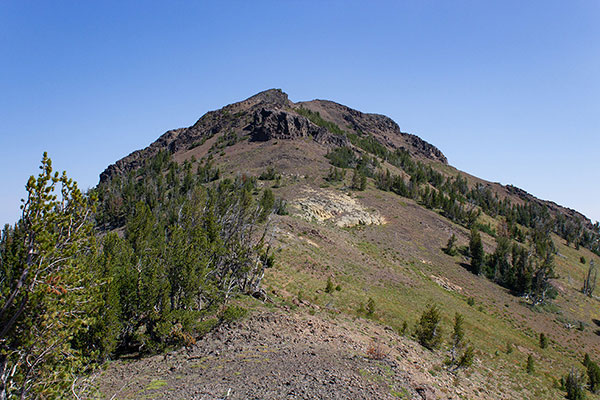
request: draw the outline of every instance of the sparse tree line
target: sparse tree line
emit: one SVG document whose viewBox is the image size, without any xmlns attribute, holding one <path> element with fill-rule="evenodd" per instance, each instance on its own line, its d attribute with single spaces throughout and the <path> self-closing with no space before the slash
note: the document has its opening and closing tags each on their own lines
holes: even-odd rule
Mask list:
<svg viewBox="0 0 600 400">
<path fill-rule="evenodd" d="M 570 370 L 568 374 L 562 377 L 559 385 L 562 390 L 566 391 L 566 398 L 569 400 L 582 400 L 586 398 L 586 389 L 590 392 L 596 394 L 600 392 L 600 368 L 596 362 L 592 361 L 588 354 L 586 352 L 582 363 L 585 369 L 584 373 L 574 367 Z"/>
<path fill-rule="evenodd" d="M 264 223 L 276 202 L 270 189 L 259 192 L 255 178 L 218 179 L 219 173 L 208 160 L 197 164 L 186 162 L 181 166 L 171 161 L 169 153 L 161 152 L 136 172 L 104 182 L 88 194 L 83 194 L 68 176 L 53 173 L 50 159 L 44 154 L 39 176 L 28 181 L 21 219 L 13 226 L 4 226 L 0 240 L 0 398 L 57 398 L 66 397 L 77 377 L 94 365 L 123 352 L 153 353 L 171 346 L 187 345 L 219 322 L 219 316 L 231 317 L 223 305 L 237 293 L 261 294 L 260 285 L 265 269 L 273 265 Z"/>
<path fill-rule="evenodd" d="M 600 223 L 595 223 L 592 227 L 586 225 L 586 221 L 576 217 L 568 217 L 563 214 L 552 215 L 547 207 L 539 203 L 527 200 L 520 204 L 515 204 L 506 198 L 502 199 L 487 186 L 480 184 L 469 187 L 466 179 L 460 175 L 447 177 L 437 171 L 430 165 L 413 159 L 406 150 L 401 148 L 391 151 L 379 142 L 371 135 L 360 132 L 359 134 L 346 133 L 352 144 L 364 152 L 360 158 L 355 155 L 355 151 L 348 147 L 336 148 L 327 155 L 333 165 L 338 168 L 352 168 L 362 175 L 374 179 L 376 187 L 382 190 L 391 191 L 401 196 L 413 199 L 426 207 L 437 211 L 449 219 L 470 229 L 476 221 L 480 211 L 492 217 L 503 216 L 508 226 L 507 233 L 511 239 L 524 243 L 527 235 L 526 229 L 535 229 L 540 225 L 548 226 L 555 233 L 565 240 L 567 245 L 573 244 L 577 248 L 583 246 L 600 255 Z M 392 174 L 387 170 L 382 169 L 379 159 L 397 167 L 408 175 L 408 181 L 404 176 Z M 485 230 L 494 236 L 492 228 Z"/>
<path fill-rule="evenodd" d="M 550 279 L 554 278 L 554 256 L 556 249 L 550 235 L 550 227 L 541 225 L 529 230 L 525 245 L 511 240 L 507 230 L 507 223 L 501 223 L 499 231 L 496 237 L 496 248 L 493 253 L 486 255 L 484 251 L 480 233 L 476 228 L 471 229 L 469 245 L 465 252 L 471 257 L 470 269 L 475 274 L 482 274 L 498 284 L 511 290 L 514 294 L 527 297 L 535 304 L 539 304 L 556 296 L 556 290 L 550 285 Z M 445 250 L 449 254 L 455 254 L 454 241 L 451 236 Z"/>
<path fill-rule="evenodd" d="M 473 363 L 474 359 L 474 347 L 470 345 L 465 336 L 464 322 L 464 318 L 460 313 L 456 313 L 454 319 L 453 330 L 449 338 L 448 344 L 450 349 L 450 355 L 445 364 L 453 370 L 470 367 Z M 443 330 L 440 324 L 441 318 L 440 309 L 434 304 L 429 306 L 422 314 L 417 324 L 415 332 L 418 342 L 426 348 L 433 351 L 439 348 L 443 341 Z"/>
<path fill-rule="evenodd" d="M 354 169 L 351 188 L 364 191 L 367 176 L 373 178 L 377 189 L 393 192 L 401 196 L 413 199 L 426 207 L 437 211 L 445 217 L 470 229 L 472 233 L 470 246 L 464 254 L 471 257 L 471 270 L 477 274 L 482 274 L 519 295 L 529 297 L 535 305 L 557 295 L 553 287 L 548 283 L 554 276 L 554 256 L 556 249 L 550 235 L 554 232 L 566 240 L 567 245 L 584 246 L 600 255 L 600 227 L 597 223 L 591 230 L 584 227 L 583 222 L 577 219 L 567 219 L 562 213 L 553 218 L 548 209 L 538 203 L 527 201 L 522 204 L 512 204 L 507 198 L 499 199 L 497 194 L 493 194 L 490 188 L 479 184 L 469 188 L 466 178 L 461 176 L 447 177 L 422 162 L 413 160 L 406 150 L 401 149 L 391 152 L 370 135 L 347 134 L 353 144 L 366 152 L 358 158 L 350 147 L 339 147 L 329 152 L 327 156 L 333 166 L 326 177 L 329 182 L 343 181 L 348 167 Z M 481 229 L 496 238 L 496 252 L 486 256 L 478 234 Z M 582 291 L 590 296 L 595 289 L 596 273 L 595 263 L 591 263 Z M 495 218 L 501 216 L 502 222 L 498 230 L 477 222 L 482 212 Z M 409 176 L 408 180 L 402 175 L 394 175 L 388 169 L 384 172 L 381 168 L 378 157 L 401 169 Z M 454 255 L 457 251 L 450 243 L 446 248 L 448 254 Z"/>
<path fill-rule="evenodd" d="M 463 315 L 455 312 L 453 329 L 447 340 L 448 350 L 448 356 L 445 363 L 449 370 L 454 371 L 472 366 L 475 354 L 475 350 L 466 337 L 464 324 L 465 320 Z M 445 333 L 441 324 L 442 318 L 440 308 L 435 304 L 429 304 L 422 313 L 414 328 L 414 337 L 420 345 L 432 351 L 436 351 L 440 349 L 444 342 Z M 376 317 L 377 304 L 374 299 L 370 297 L 367 302 L 365 307 L 361 302 L 356 313 L 362 314 L 369 318 Z M 409 330 L 408 323 L 404 321 L 402 327 L 397 331 L 402 335 L 407 335 Z"/>
</svg>

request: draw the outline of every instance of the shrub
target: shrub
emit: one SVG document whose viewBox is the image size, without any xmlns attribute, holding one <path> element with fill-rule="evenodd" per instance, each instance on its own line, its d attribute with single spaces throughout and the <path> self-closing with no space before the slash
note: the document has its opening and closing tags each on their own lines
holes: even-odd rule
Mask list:
<svg viewBox="0 0 600 400">
<path fill-rule="evenodd" d="M 472 366 L 474 359 L 474 350 L 472 346 L 468 346 L 465 350 L 461 357 L 460 358 L 457 367 L 462 368 L 467 368 L 471 366 Z"/>
<path fill-rule="evenodd" d="M 442 330 L 439 325 L 441 317 L 438 307 L 434 304 L 429 306 L 423 313 L 416 328 L 416 332 L 419 343 L 423 346 L 431 350 L 435 349 L 441 344 L 442 338 Z"/>
<path fill-rule="evenodd" d="M 233 305 L 231 305 L 224 311 L 222 316 L 221 319 L 224 323 L 231 323 L 240 319 L 246 316 L 248 311 L 244 308 L 239 306 Z"/>
<path fill-rule="evenodd" d="M 597 393 L 600 388 L 600 368 L 597 363 L 590 360 L 587 365 L 587 372 L 588 378 L 589 388 L 592 393 Z"/>
<path fill-rule="evenodd" d="M 526 370 L 528 374 L 532 374 L 534 371 L 534 363 L 533 356 L 530 354 L 529 353 L 527 360 L 526 366 Z"/>
<path fill-rule="evenodd" d="M 325 289 L 326 294 L 327 293 L 331 293 L 334 291 L 334 287 L 333 283 L 331 279 L 331 277 L 328 277 Z"/>
<path fill-rule="evenodd" d="M 582 374 L 579 373 L 572 368 L 570 372 L 567 376 L 562 378 L 564 389 L 567 392 L 566 397 L 569 400 L 581 400 L 585 399 L 585 395 L 583 387 L 584 378 Z"/>
<path fill-rule="evenodd" d="M 219 322 L 218 319 L 214 318 L 210 318 L 205 320 L 198 323 L 196 327 L 196 334 L 200 337 L 202 337 L 208 333 L 212 330 L 217 326 Z"/>
<path fill-rule="evenodd" d="M 475 299 L 473 297 L 469 297 L 467 300 L 467 304 L 470 306 L 473 306 L 475 303 Z"/>
<path fill-rule="evenodd" d="M 366 312 L 368 316 L 373 316 L 376 310 L 376 305 L 375 301 L 371 298 L 369 298 L 366 307 Z"/>
<path fill-rule="evenodd" d="M 382 345 L 373 341 L 370 345 L 367 350 L 367 357 L 376 360 L 382 360 L 385 358 L 386 354 L 384 350 Z"/>
<path fill-rule="evenodd" d="M 264 171 L 259 175 L 258 179 L 261 180 L 275 180 L 279 178 L 280 178 L 280 176 L 276 171 L 274 167 L 270 166 Z"/>
<path fill-rule="evenodd" d="M 540 346 L 543 350 L 544 349 L 548 346 L 548 340 L 544 333 L 541 333 L 539 338 Z"/>
</svg>

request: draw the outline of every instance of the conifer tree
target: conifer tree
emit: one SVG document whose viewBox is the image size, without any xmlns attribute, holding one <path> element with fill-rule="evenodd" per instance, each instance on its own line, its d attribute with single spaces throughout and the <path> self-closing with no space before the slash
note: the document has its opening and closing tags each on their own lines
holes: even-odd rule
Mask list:
<svg viewBox="0 0 600 400">
<path fill-rule="evenodd" d="M 453 332 L 451 338 L 451 363 L 455 362 L 457 354 L 460 351 L 464 344 L 464 327 L 463 329 L 464 317 L 460 314 L 456 312 L 454 319 L 454 325 Z"/>
<path fill-rule="evenodd" d="M 585 399 L 585 395 L 583 385 L 584 381 L 584 377 L 573 368 L 572 368 L 566 378 L 563 378 L 564 388 L 567 392 L 566 397 L 569 400 L 581 400 Z"/>
<path fill-rule="evenodd" d="M 484 252 L 482 243 L 481 236 L 477 228 L 472 228 L 471 231 L 469 246 L 471 258 L 471 269 L 474 274 L 480 274 L 481 272 L 484 260 Z"/>
<path fill-rule="evenodd" d="M 540 345 L 541 348 L 544 349 L 548 346 L 548 339 L 544 333 L 542 333 L 544 332 L 540 333 L 539 341 Z"/>
<path fill-rule="evenodd" d="M 453 233 L 450 238 L 449 238 L 445 248 L 443 249 L 445 253 L 451 256 L 452 256 L 456 255 L 457 251 L 455 246 L 456 244 L 457 239 L 454 233 Z"/>
<path fill-rule="evenodd" d="M 428 306 L 421 316 L 416 328 L 416 332 L 419 343 L 423 346 L 431 350 L 435 349 L 441 344 L 443 331 L 439 325 L 441 318 L 440 312 L 436 304 Z"/>
<path fill-rule="evenodd" d="M 530 353 L 527 358 L 526 368 L 526 372 L 531 375 L 534 371 L 535 367 L 534 366 L 534 362 L 533 357 Z"/>
<path fill-rule="evenodd" d="M 52 162 L 45 152 L 40 166 L 41 172 L 37 177 L 31 176 L 26 184 L 27 198 L 22 201 L 22 217 L 13 229 L 3 233 L 2 242 L 13 241 L 12 254 L 0 254 L 0 341 L 2 345 L 0 352 L 0 399 L 14 396 L 55 398 L 61 397 L 68 386 L 72 373 L 81 369 L 82 351 L 71 347 L 71 339 L 83 332 L 94 323 L 97 308 L 101 301 L 98 291 L 97 276 L 87 258 L 94 248 L 91 218 L 94 208 L 94 199 L 83 194 L 73 180 L 67 177 L 66 173 L 53 173 Z"/>
<path fill-rule="evenodd" d="M 596 362 L 590 360 L 587 365 L 587 370 L 589 389 L 592 393 L 598 393 L 600 390 L 600 368 Z"/>
</svg>

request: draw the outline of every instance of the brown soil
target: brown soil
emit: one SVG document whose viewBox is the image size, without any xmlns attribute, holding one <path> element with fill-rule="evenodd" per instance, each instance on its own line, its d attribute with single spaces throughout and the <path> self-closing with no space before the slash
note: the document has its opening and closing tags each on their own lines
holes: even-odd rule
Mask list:
<svg viewBox="0 0 600 400">
<path fill-rule="evenodd" d="M 462 371 L 451 373 L 437 364 L 437 357 L 409 340 L 376 323 L 360 319 L 350 321 L 338 316 L 325 319 L 300 313 L 288 314 L 278 311 L 258 311 L 246 320 L 229 326 L 222 326 L 199 342 L 195 347 L 141 360 L 113 362 L 96 380 L 102 398 L 132 399 L 137 398 L 186 399 L 386 399 L 404 398 L 411 399 L 457 399 L 463 396 L 470 398 L 505 398 L 499 394 L 487 392 L 479 393 L 474 382 L 476 374 L 466 377 Z"/>
</svg>

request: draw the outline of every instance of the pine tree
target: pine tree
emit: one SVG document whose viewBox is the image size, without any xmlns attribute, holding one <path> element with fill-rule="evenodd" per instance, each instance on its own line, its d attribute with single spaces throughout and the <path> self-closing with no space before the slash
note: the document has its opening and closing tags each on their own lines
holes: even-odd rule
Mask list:
<svg viewBox="0 0 600 400">
<path fill-rule="evenodd" d="M 597 274 L 597 268 L 595 264 L 594 260 L 590 260 L 588 271 L 584 280 L 582 291 L 586 296 L 592 297 L 594 291 L 596 286 Z"/>
<path fill-rule="evenodd" d="M 423 312 L 417 325 L 416 332 L 419 343 L 423 346 L 431 350 L 435 349 L 441 344 L 442 338 L 442 330 L 439 324 L 442 317 L 436 304 L 431 305 Z"/>
<path fill-rule="evenodd" d="M 73 180 L 64 173 L 53 173 L 51 159 L 44 153 L 40 167 L 41 171 L 37 178 L 31 176 L 26 184 L 27 196 L 22 205 L 22 217 L 9 234 L 16 241 L 10 256 L 1 255 L 0 283 L 3 295 L 0 301 L 0 341 L 4 347 L 0 351 L 0 399 L 19 395 L 24 398 L 33 397 L 56 398 L 66 393 L 72 373 L 77 373 L 83 366 L 80 361 L 84 354 L 81 349 L 73 348 L 71 339 L 78 336 L 94 323 L 101 300 L 99 294 L 97 276 L 88 257 L 94 252 L 91 217 L 94 210 L 94 199 L 83 194 Z M 3 233 L 2 242 L 12 240 Z"/>
<path fill-rule="evenodd" d="M 327 283 L 325 288 L 325 292 L 328 293 L 332 293 L 334 291 L 334 287 L 333 283 L 330 276 L 329 278 L 328 276 Z"/>
<path fill-rule="evenodd" d="M 374 300 L 370 297 L 368 300 L 366 307 L 366 312 L 368 316 L 373 316 L 376 310 L 376 304 Z"/>
<path fill-rule="evenodd" d="M 259 222 L 264 222 L 269 214 L 272 212 L 275 200 L 272 190 L 267 188 L 265 189 L 261 198 L 260 203 L 262 210 L 259 218 Z"/>
<path fill-rule="evenodd" d="M 567 393 L 565 397 L 569 400 L 581 400 L 585 399 L 585 395 L 583 387 L 584 377 L 580 374 L 579 374 L 573 367 L 565 379 L 563 378 L 564 383 L 564 387 Z"/>
<path fill-rule="evenodd" d="M 351 183 L 351 187 L 352 189 L 361 191 L 365 190 L 367 181 L 366 176 L 357 169 L 355 169 L 352 178 Z"/>
<path fill-rule="evenodd" d="M 456 312 L 454 319 L 454 325 L 453 332 L 451 338 L 451 364 L 455 363 L 457 355 L 464 346 L 464 327 L 463 329 L 464 317 L 460 314 Z"/>
<path fill-rule="evenodd" d="M 449 238 L 445 248 L 443 250 L 447 255 L 453 256 L 457 254 L 457 251 L 455 246 L 456 244 L 457 239 L 454 233 L 453 233 L 450 238 Z"/>
<path fill-rule="evenodd" d="M 474 350 L 472 346 L 468 346 L 463 353 L 460 358 L 457 365 L 457 368 L 467 368 L 471 366 L 472 366 L 474 359 Z"/>
<path fill-rule="evenodd" d="M 528 374 L 532 374 L 534 371 L 534 363 L 533 356 L 530 354 L 529 353 L 527 360 L 526 367 L 526 371 Z"/>
<path fill-rule="evenodd" d="M 592 393 L 596 393 L 600 391 L 600 368 L 596 362 L 589 360 L 587 367 L 587 373 L 588 377 L 589 389 Z"/>
<path fill-rule="evenodd" d="M 545 334 L 544 333 L 540 333 L 539 340 L 540 348 L 545 349 L 548 345 L 548 340 Z"/>
<path fill-rule="evenodd" d="M 481 237 L 479 231 L 474 227 L 471 231 L 470 241 L 469 245 L 471 257 L 471 271 L 475 274 L 479 275 L 481 272 L 484 260 L 484 252 Z"/>
</svg>

